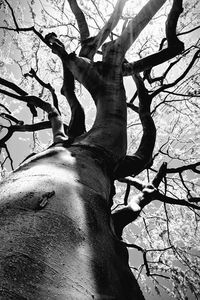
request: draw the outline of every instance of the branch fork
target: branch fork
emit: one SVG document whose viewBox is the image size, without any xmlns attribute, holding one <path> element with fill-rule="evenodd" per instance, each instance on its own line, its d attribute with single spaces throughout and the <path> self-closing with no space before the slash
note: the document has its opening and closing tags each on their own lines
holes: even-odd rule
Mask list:
<svg viewBox="0 0 200 300">
<path fill-rule="evenodd" d="M 165 177 L 167 169 L 167 164 L 163 163 L 154 179 L 149 183 L 145 185 L 137 180 L 136 183 L 137 188 L 141 191 L 141 192 L 136 195 L 130 200 L 126 206 L 121 209 L 118 210 L 112 214 L 112 221 L 111 221 L 113 226 L 115 235 L 120 239 L 121 239 L 122 233 L 125 226 L 137 219 L 141 212 L 144 207 L 157 198 L 159 194 L 158 187 L 164 177 Z"/>
</svg>

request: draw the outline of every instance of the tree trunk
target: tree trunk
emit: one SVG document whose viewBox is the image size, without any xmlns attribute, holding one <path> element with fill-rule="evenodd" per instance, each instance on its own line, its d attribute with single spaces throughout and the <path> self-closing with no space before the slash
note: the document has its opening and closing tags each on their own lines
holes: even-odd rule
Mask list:
<svg viewBox="0 0 200 300">
<path fill-rule="evenodd" d="M 72 299 L 144 299 L 137 282 L 128 265 L 128 256 L 127 249 L 113 234 L 110 224 L 110 208 L 112 204 L 110 195 L 112 186 L 111 175 L 106 162 L 105 154 L 99 150 L 88 146 L 72 146 L 67 148 L 59 144 L 31 158 L 10 175 L 7 179 L 0 184 L 1 193 L 0 198 L 1 233 L 0 254 L 1 267 L 0 272 L 0 299 L 41 299 L 57 299 L 61 300 Z"/>
</svg>

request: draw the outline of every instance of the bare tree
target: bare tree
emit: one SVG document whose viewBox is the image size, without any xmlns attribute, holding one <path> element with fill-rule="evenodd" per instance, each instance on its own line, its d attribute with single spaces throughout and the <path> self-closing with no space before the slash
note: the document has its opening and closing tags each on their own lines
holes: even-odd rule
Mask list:
<svg viewBox="0 0 200 300">
<path fill-rule="evenodd" d="M 191 23 L 193 27 L 187 28 L 186 16 L 195 11 L 198 1 L 192 3 L 175 0 L 169 5 L 166 0 L 150 0 L 136 13 L 130 16 L 127 0 L 118 0 L 115 5 L 105 0 L 108 13 L 112 11 L 107 19 L 102 13 L 100 2 L 91 0 L 88 5 L 71 0 L 51 3 L 53 10 L 49 10 L 43 1 L 39 1 L 42 11 L 42 19 L 36 17 L 34 0 L 27 4 L 31 16 L 32 26 L 23 11 L 9 1 L 3 0 L 0 8 L 7 16 L 0 27 L 2 34 L 2 48 L 12 36 L 11 44 L 17 48 L 14 60 L 23 76 L 19 84 L 10 78 L 3 69 L 0 79 L 2 134 L 0 145 L 3 158 L 1 162 L 2 178 L 8 160 L 13 171 L 0 182 L 1 236 L 0 296 L 4 299 L 145 299 L 137 281 L 145 274 L 151 278 L 159 295 L 161 288 L 170 293 L 167 286 L 162 284 L 162 279 L 172 279 L 174 284 L 171 294 L 179 299 L 186 299 L 188 290 L 198 299 L 199 293 L 199 275 L 197 249 L 193 241 L 189 246 L 184 239 L 178 240 L 178 230 L 175 224 L 175 219 L 185 232 L 192 231 L 194 240 L 198 238 L 199 208 L 199 181 L 195 175 L 200 173 L 198 157 L 198 135 L 195 130 L 197 123 L 195 116 L 200 107 L 198 103 L 199 41 L 185 46 L 183 37 L 196 32 L 199 28 L 194 19 Z M 49 128 L 52 130 L 53 141 L 47 148 L 30 155 L 15 169 L 9 143 L 16 132 L 33 132 L 35 146 L 37 142 L 36 132 Z M 76 86 L 77 82 L 89 92 L 96 108 L 95 121 L 88 131 L 85 122 L 85 108 L 80 102 Z M 143 32 L 155 19 L 165 22 L 165 34 L 159 45 L 158 41 L 145 36 Z M 124 227 L 133 222 L 144 225 L 139 234 L 131 232 L 130 236 L 134 237 L 134 244 L 127 240 L 123 233 Z M 127 247 L 142 253 L 143 263 L 139 266 L 129 266 Z M 27 112 L 19 118 L 10 104 L 11 98 L 25 103 Z M 50 72 L 62 82 L 60 94 L 45 73 L 47 64 Z M 135 91 L 131 99 L 127 101 L 125 77 L 129 77 Z M 64 121 L 65 105 L 60 105 L 64 98 L 71 112 L 69 124 Z M 132 62 L 132 56 L 137 54 L 133 47 L 137 41 L 142 44 L 137 48 L 139 59 Z M 124 200 L 118 198 L 115 188 L 125 190 Z M 134 129 L 138 126 L 131 121 L 133 113 L 141 126 L 139 131 Z M 127 147 L 127 135 L 130 127 L 133 137 Z M 25 119 L 29 113 L 32 117 L 32 124 L 27 124 Z M 162 112 L 169 124 L 163 129 Z M 179 33 L 177 29 L 179 19 L 181 23 Z M 30 42 L 33 47 L 27 50 Z M 180 269 L 179 262 L 184 265 Z M 74 17 L 73 23 L 69 17 Z M 159 141 L 156 145 L 156 136 Z"/>
</svg>

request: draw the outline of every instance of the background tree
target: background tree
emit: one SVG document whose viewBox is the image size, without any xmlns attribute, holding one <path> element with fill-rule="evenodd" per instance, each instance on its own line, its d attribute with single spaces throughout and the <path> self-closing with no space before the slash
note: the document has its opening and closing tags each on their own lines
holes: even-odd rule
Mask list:
<svg viewBox="0 0 200 300">
<path fill-rule="evenodd" d="M 61 299 L 66 295 L 64 279 L 57 288 L 60 275 L 56 275 L 38 262 L 34 268 L 35 257 L 28 252 L 33 251 L 39 257 L 52 262 L 51 269 L 56 262 L 55 256 L 62 252 L 59 263 L 65 259 L 61 247 L 65 247 L 65 252 L 72 252 L 59 235 L 62 227 L 65 231 L 65 239 L 93 260 L 96 259 L 96 270 L 94 283 L 86 262 L 79 261 L 81 274 L 88 274 L 87 283 L 74 270 L 76 264 L 67 257 L 71 265 L 71 279 L 79 278 L 79 283 L 74 285 L 79 292 L 68 288 L 73 297 L 99 297 L 104 297 L 113 296 L 121 299 L 138 299 L 142 296 L 126 265 L 125 245 L 130 249 L 130 265 L 137 279 L 143 284 L 145 289 L 162 295 L 163 291 L 179 299 L 198 299 L 199 295 L 199 205 L 199 120 L 198 116 L 199 106 L 199 48 L 198 1 L 145 1 L 135 4 L 130 1 L 92 1 L 78 1 L 31 1 L 17 5 L 9 1 L 1 1 L 1 96 L 1 171 L 2 177 L 25 157 L 25 152 L 16 158 L 16 143 L 30 147 L 32 152 L 41 154 L 34 156 L 2 183 L 1 192 L 2 231 L 6 247 L 2 249 L 2 265 L 5 272 L 2 277 L 1 295 L 6 299 L 19 296 L 31 299 L 33 293 L 39 293 L 40 299 L 49 292 L 49 297 Z M 64 147 L 78 158 L 77 165 L 85 164 L 86 171 L 80 174 L 88 177 L 83 186 L 82 201 L 77 201 L 76 195 L 67 198 L 71 206 L 74 200 L 80 211 L 78 217 L 83 217 L 81 210 L 86 201 L 90 203 L 86 209 L 90 233 L 86 232 L 84 220 L 80 227 L 84 233 L 82 237 L 77 233 L 77 226 L 68 222 L 57 226 L 55 219 L 50 218 L 41 224 L 38 220 L 54 208 L 49 207 L 52 198 L 60 199 L 66 196 L 69 187 L 65 179 L 66 190 L 61 189 L 62 180 L 51 178 L 58 190 L 63 190 L 58 197 L 54 189 L 41 190 L 37 185 L 38 196 L 29 181 L 34 175 L 34 165 L 41 166 L 36 173 L 45 182 L 43 175 L 44 158 L 52 165 L 56 164 L 52 158 L 62 148 L 52 146 L 45 152 L 46 148 L 52 144 L 50 127 L 53 131 L 53 142 Z M 112 288 L 105 288 L 105 283 L 110 284 L 109 278 L 104 283 L 99 274 L 107 274 L 106 264 L 109 260 L 110 274 L 117 273 L 116 278 L 112 278 Z M 86 241 L 82 249 L 65 229 L 72 231 L 79 242 L 83 237 Z M 98 196 L 85 190 L 86 183 L 98 189 Z M 109 202 L 109 207 L 100 205 L 99 194 Z M 140 251 L 139 265 L 133 258 L 132 251 Z M 55 236 L 59 236 L 60 249 L 54 250 Z M 96 178 L 104 183 L 103 187 L 95 182 L 90 178 Z M 110 208 L 114 196 L 114 203 L 110 225 Z M 64 266 L 55 272 L 70 272 Z M 96 207 L 92 207 L 88 197 L 96 201 Z M 20 141 L 16 132 L 25 132 Z M 36 242 L 38 235 L 47 243 Z M 92 244 L 93 254 L 89 254 L 88 245 Z M 126 126 L 128 134 L 128 147 L 126 150 Z M 127 226 L 121 239 L 123 227 L 134 221 L 131 225 Z M 48 281 L 45 276 L 52 276 L 56 280 Z M 103 241 L 107 246 L 106 251 L 102 250 Z M 126 97 L 123 89 L 122 76 L 126 90 Z M 69 158 L 58 157 L 61 163 L 65 158 L 69 162 Z M 126 106 L 129 119 L 126 125 Z M 27 237 L 28 229 L 34 238 Z M 40 217 L 34 219 L 36 210 Z M 63 178 L 56 168 L 57 176 Z M 22 273 L 27 274 L 23 282 Z M 102 251 L 102 258 L 96 253 Z M 22 190 L 17 189 L 23 183 Z M 31 277 L 32 272 L 37 281 Z M 86 129 L 84 110 L 86 114 Z"/>
</svg>

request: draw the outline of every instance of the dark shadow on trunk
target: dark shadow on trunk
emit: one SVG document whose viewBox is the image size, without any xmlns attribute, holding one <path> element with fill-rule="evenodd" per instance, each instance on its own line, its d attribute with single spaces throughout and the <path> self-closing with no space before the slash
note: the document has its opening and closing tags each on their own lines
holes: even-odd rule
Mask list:
<svg viewBox="0 0 200 300">
<path fill-rule="evenodd" d="M 128 265 L 128 253 L 126 248 L 113 234 L 110 227 L 110 209 L 111 205 L 109 196 L 111 183 L 107 160 L 104 155 L 97 150 L 76 146 L 67 149 L 58 145 L 26 161 L 19 169 L 14 172 L 6 182 L 1 183 L 2 196 L 1 203 L 1 229 L 3 234 L 2 238 L 0 284 L 1 295 L 2 299 L 50 299 L 54 300 L 75 299 L 144 299 L 137 283 Z"/>
</svg>

